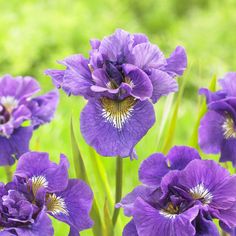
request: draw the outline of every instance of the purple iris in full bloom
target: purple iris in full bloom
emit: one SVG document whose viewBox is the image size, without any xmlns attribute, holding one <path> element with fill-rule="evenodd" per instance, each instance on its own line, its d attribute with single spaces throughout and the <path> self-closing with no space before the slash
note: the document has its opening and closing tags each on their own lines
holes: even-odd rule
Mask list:
<svg viewBox="0 0 236 236">
<path fill-rule="evenodd" d="M 70 236 L 79 236 L 79 232 L 85 229 L 92 227 L 93 223 L 89 216 L 90 209 L 92 204 L 93 196 L 91 189 L 83 181 L 76 179 L 68 179 L 68 163 L 65 156 L 61 154 L 61 160 L 58 165 L 50 161 L 47 153 L 27 152 L 20 159 L 12 182 L 0 185 L 0 236 L 11 235 L 9 236 L 33 235 L 38 236 L 42 235 L 47 236 L 52 236 L 54 233 L 49 215 L 63 222 L 67 223 L 70 227 Z"/>
<path fill-rule="evenodd" d="M 220 160 L 222 162 L 231 161 L 235 167 L 236 165 L 236 75 L 235 71 L 230 73 L 226 74 L 224 78 L 219 80 L 220 85 L 222 89 L 214 93 L 204 88 L 200 89 L 200 94 L 204 94 L 206 97 L 208 111 L 202 119 L 200 124 L 199 131 L 199 144 L 202 150 L 206 153 L 210 153 L 214 154 L 221 153 Z"/>
<path fill-rule="evenodd" d="M 10 75 L 6 75 L 0 78 L 0 165 L 11 165 L 15 163 L 15 158 L 19 158 L 20 155 L 28 151 L 29 141 L 32 135 L 33 130 L 37 128 L 41 125 L 51 120 L 56 109 L 58 101 L 58 91 L 52 91 L 41 96 L 35 97 L 31 96 L 40 91 L 40 87 L 37 81 L 31 77 L 19 77 L 14 78 Z M 30 125 L 25 125 L 24 121 L 31 121 Z"/>
<path fill-rule="evenodd" d="M 167 60 L 164 55 L 156 45 L 150 43 L 147 37 L 143 34 L 131 34 L 123 30 L 117 29 L 113 35 L 106 37 L 101 41 L 97 40 L 91 40 L 91 49 L 89 59 L 84 58 L 81 54 L 73 55 L 59 62 L 67 68 L 63 70 L 47 70 L 46 74 L 52 77 L 53 82 L 58 88 L 62 88 L 68 95 L 82 95 L 88 102 L 81 115 L 81 131 L 87 143 L 95 148 L 97 152 L 104 156 L 122 156 L 120 157 L 134 156 L 133 148 L 153 125 L 155 121 L 155 115 L 152 103 L 156 103 L 160 97 L 178 90 L 178 84 L 174 77 L 182 75 L 187 65 L 187 60 L 184 48 L 178 46 Z"/>
<path fill-rule="evenodd" d="M 167 236 L 218 236 L 219 232 L 212 220 L 217 218 L 220 222 L 220 224 L 223 228 L 232 229 L 236 226 L 236 176 L 230 176 L 229 172 L 213 161 L 209 160 L 201 160 L 197 151 L 193 148 L 180 146 L 172 148 L 166 157 L 161 153 L 154 154 L 145 160 L 141 165 L 139 172 L 140 181 L 144 184 L 137 187 L 117 204 L 117 207 L 123 207 L 126 216 L 132 216 L 132 220 L 124 227 L 123 236 L 154 236 L 158 235 Z"/>
</svg>

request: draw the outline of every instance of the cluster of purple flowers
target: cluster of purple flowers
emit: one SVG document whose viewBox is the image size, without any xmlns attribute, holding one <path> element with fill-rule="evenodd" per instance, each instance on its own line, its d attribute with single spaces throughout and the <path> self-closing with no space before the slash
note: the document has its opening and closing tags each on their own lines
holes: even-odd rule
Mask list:
<svg viewBox="0 0 236 236">
<path fill-rule="evenodd" d="M 114 34 L 101 40 L 91 40 L 91 49 L 88 60 L 79 54 L 68 57 L 59 62 L 67 68 L 59 70 L 51 69 L 45 70 L 57 88 L 62 88 L 68 95 L 83 96 L 88 102 L 81 114 L 81 131 L 87 143 L 96 149 L 102 156 L 115 156 L 136 158 L 135 146 L 154 124 L 155 116 L 153 105 L 162 97 L 178 90 L 177 77 L 182 75 L 187 65 L 187 58 L 184 48 L 178 46 L 167 59 L 157 46 L 150 43 L 144 34 L 131 34 L 123 30 L 116 30 Z M 49 215 L 71 226 L 69 236 L 79 236 L 79 231 L 93 227 L 93 222 L 89 216 L 93 198 L 92 190 L 86 183 L 77 179 L 69 179 L 68 174 L 69 165 L 66 157 L 61 155 L 59 165 L 51 162 L 47 153 L 29 152 L 29 143 L 33 131 L 43 124 L 51 121 L 58 103 L 58 92 L 53 91 L 37 97 L 31 97 L 40 90 L 38 82 L 30 77 L 15 77 L 6 75 L 0 79 L 0 165 L 11 165 L 19 159 L 12 181 L 6 184 L 0 182 L 0 236 L 40 235 L 52 236 L 54 232 Z M 120 201 L 115 207 L 124 209 L 125 215 L 132 218 L 123 230 L 123 236 L 219 236 L 215 220 L 219 220 L 219 226 L 232 236 L 236 236 L 236 175 L 232 175 L 225 169 L 214 161 L 202 159 L 196 149 L 185 146 L 174 146 L 165 157 L 162 153 L 155 153 L 142 162 L 139 171 L 139 178 L 142 183 Z M 200 89 L 200 94 L 205 94 L 208 111 L 202 119 L 199 128 L 199 145 L 205 153 L 221 154 L 220 162 L 231 161 L 236 167 L 236 73 L 229 73 L 219 81 L 222 89 L 214 93 L 206 89 Z"/>
<path fill-rule="evenodd" d="M 79 236 L 79 231 L 89 228 L 94 224 L 88 215 L 92 204 L 93 196 L 91 189 L 81 180 L 68 178 L 68 163 L 65 156 L 61 155 L 61 159 L 58 165 L 50 161 L 47 153 L 29 152 L 20 157 L 12 182 L 6 184 L 0 183 L 0 236 L 20 236 L 24 235 L 45 236 L 53 236 L 54 232 L 49 215 L 60 221 L 67 223 L 70 227 L 70 236 Z"/>
<path fill-rule="evenodd" d="M 212 219 L 218 219 L 222 228 L 228 231 L 236 226 L 236 176 L 230 176 L 228 171 L 213 161 L 209 160 L 202 160 L 196 150 L 189 147 L 181 146 L 172 148 L 166 157 L 160 153 L 153 154 L 142 163 L 139 172 L 139 179 L 144 184 L 137 187 L 117 204 L 117 207 L 123 207 L 125 215 L 134 217 L 126 226 L 123 233 L 124 236 L 154 236 L 158 235 L 167 236 L 215 236 L 219 235 L 217 228 Z"/>
<path fill-rule="evenodd" d="M 161 96 L 178 91 L 178 84 L 174 77 L 182 75 L 187 65 L 187 60 L 184 48 L 178 46 L 167 60 L 164 55 L 156 45 L 151 44 L 146 36 L 142 34 L 131 34 L 123 30 L 116 30 L 114 34 L 105 38 L 101 41 L 97 40 L 91 40 L 91 49 L 89 60 L 79 54 L 68 57 L 59 62 L 67 68 L 60 70 L 47 70 L 46 74 L 52 77 L 53 82 L 58 88 L 62 88 L 68 95 L 83 96 L 88 102 L 81 115 L 81 131 L 87 143 L 95 148 L 101 155 L 105 156 L 136 157 L 134 147 L 153 125 L 155 121 L 155 115 L 152 103 L 156 103 Z"/>
<path fill-rule="evenodd" d="M 15 161 L 21 155 L 29 150 L 29 142 L 31 138 L 33 130 L 37 129 L 40 126 L 45 123 L 50 122 L 56 109 L 58 101 L 58 91 L 52 91 L 41 96 L 31 98 L 36 93 L 40 91 L 40 87 L 37 81 L 31 77 L 18 77 L 14 78 L 10 75 L 4 75 L 0 80 L 0 166 L 12 165 Z M 24 122 L 31 121 L 28 125 Z"/>
</svg>

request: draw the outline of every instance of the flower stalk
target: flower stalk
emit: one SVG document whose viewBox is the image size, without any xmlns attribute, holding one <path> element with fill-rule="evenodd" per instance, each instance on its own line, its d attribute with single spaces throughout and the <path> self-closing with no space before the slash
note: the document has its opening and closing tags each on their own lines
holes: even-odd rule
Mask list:
<svg viewBox="0 0 236 236">
<path fill-rule="evenodd" d="M 118 156 L 116 160 L 116 190 L 115 201 L 116 203 L 120 202 L 122 195 L 122 191 L 123 173 L 123 160 L 122 158 Z M 113 222 L 113 226 L 115 226 L 117 221 L 120 209 L 119 208 L 115 208 L 113 215 L 112 222 Z"/>
</svg>

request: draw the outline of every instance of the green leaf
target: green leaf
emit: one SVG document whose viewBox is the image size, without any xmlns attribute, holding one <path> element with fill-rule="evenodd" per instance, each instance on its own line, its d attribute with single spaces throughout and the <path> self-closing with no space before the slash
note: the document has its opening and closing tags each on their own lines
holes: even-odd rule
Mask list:
<svg viewBox="0 0 236 236">
<path fill-rule="evenodd" d="M 195 123 L 193 131 L 191 136 L 189 145 L 195 148 L 199 149 L 198 142 L 198 130 L 200 123 L 202 117 L 203 117 L 207 110 L 207 106 L 204 98 L 204 101 L 202 101 L 198 114 L 197 119 Z M 217 80 L 216 75 L 213 75 L 212 79 L 209 86 L 209 90 L 211 90 L 213 92 L 217 91 L 216 90 L 216 82 Z"/>
<path fill-rule="evenodd" d="M 190 76 L 187 76 L 183 78 L 183 80 L 182 85 L 178 94 L 177 99 L 175 103 L 173 113 L 171 117 L 169 125 L 167 129 L 167 136 L 164 143 L 162 150 L 163 153 L 167 153 L 168 151 L 171 147 L 173 142 L 176 126 L 178 115 L 179 108 L 185 87 L 187 79 Z"/>
<path fill-rule="evenodd" d="M 89 185 L 89 180 L 87 175 L 86 170 L 84 163 L 83 158 L 79 149 L 79 147 L 76 140 L 73 127 L 73 122 L 71 118 L 71 140 L 73 156 L 73 160 L 76 176 L 78 179 L 82 179 L 83 180 Z M 104 230 L 104 228 L 102 224 L 101 216 L 100 215 L 98 206 L 97 201 L 95 195 L 94 198 L 93 205 L 91 211 L 91 216 L 94 221 L 94 225 L 92 229 L 95 236 L 97 235 L 101 235 L 101 234 Z"/>
<path fill-rule="evenodd" d="M 114 229 L 110 213 L 109 212 L 108 202 L 106 198 L 105 200 L 104 207 L 104 218 L 105 228 L 105 232 L 106 236 L 113 236 L 114 234 Z"/>
</svg>

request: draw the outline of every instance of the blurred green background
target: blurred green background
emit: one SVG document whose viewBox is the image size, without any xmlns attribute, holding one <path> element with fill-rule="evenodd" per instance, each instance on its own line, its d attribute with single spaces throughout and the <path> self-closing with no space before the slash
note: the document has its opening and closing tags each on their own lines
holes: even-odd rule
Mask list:
<svg viewBox="0 0 236 236">
<path fill-rule="evenodd" d="M 214 74 L 221 78 L 227 71 L 234 71 L 236 67 L 236 35 L 235 31 L 236 21 L 236 0 L 149 0 L 145 1 L 127 0 L 44 0 L 9 0 L 0 0 L 0 74 L 9 73 L 13 75 L 33 75 L 41 84 L 43 93 L 53 88 L 51 80 L 43 74 L 46 68 L 61 68 L 55 62 L 71 54 L 81 53 L 87 56 L 90 48 L 89 38 L 97 38 L 101 39 L 105 36 L 111 34 L 117 28 L 122 28 L 133 33 L 140 32 L 147 34 L 151 41 L 159 46 L 167 57 L 177 45 L 185 46 L 188 56 L 188 68 L 183 78 L 179 78 L 180 85 L 186 82 L 182 98 L 179 104 L 176 125 L 174 129 L 168 129 L 174 111 L 176 107 L 176 98 L 178 94 L 161 99 L 155 106 L 157 119 L 156 124 L 137 146 L 138 160 L 131 162 L 128 158 L 124 160 L 124 177 L 123 196 L 131 191 L 138 182 L 138 168 L 141 161 L 148 157 L 151 153 L 165 149 L 173 144 L 180 145 L 188 145 L 191 138 L 201 102 L 197 92 L 200 87 L 208 86 L 211 79 Z M 115 158 L 98 157 L 91 152 L 81 135 L 79 129 L 79 115 L 86 101 L 79 97 L 68 97 L 61 91 L 60 103 L 54 119 L 51 123 L 42 127 L 34 133 L 30 149 L 49 152 L 52 160 L 58 161 L 60 152 L 66 154 L 71 162 L 70 176 L 75 178 L 70 137 L 70 120 L 73 115 L 77 140 L 85 162 L 90 182 L 95 195 L 102 215 L 106 196 L 101 179 L 96 173 L 97 157 L 101 161 L 106 173 L 107 180 L 113 196 L 115 188 Z M 62 223 L 54 222 L 56 236 L 67 235 L 68 227 Z M 121 212 L 115 235 L 120 235 L 125 224 L 129 219 L 123 216 L 123 212 Z M 82 236 L 92 235 L 92 231 L 88 230 L 81 233 Z M 5 181 L 4 169 L 1 169 L 0 177 Z M 170 143 L 164 144 L 168 135 Z M 111 214 L 113 209 L 109 209 Z"/>
</svg>

